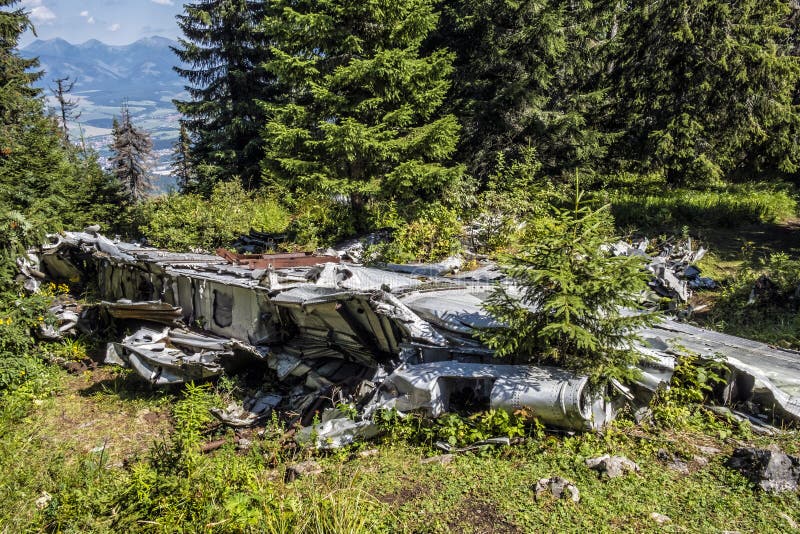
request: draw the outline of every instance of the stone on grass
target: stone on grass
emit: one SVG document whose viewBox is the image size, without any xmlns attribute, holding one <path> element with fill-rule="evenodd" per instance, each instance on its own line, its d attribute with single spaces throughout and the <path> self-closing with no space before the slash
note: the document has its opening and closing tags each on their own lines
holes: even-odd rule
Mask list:
<svg viewBox="0 0 800 534">
<path fill-rule="evenodd" d="M 318 474 L 322 472 L 322 467 L 316 462 L 312 460 L 306 461 L 291 465 L 287 467 L 285 477 L 286 482 L 290 482 L 302 477 L 314 475 Z"/>
<path fill-rule="evenodd" d="M 727 467 L 738 471 L 764 491 L 775 493 L 797 490 L 800 484 L 800 458 L 786 454 L 776 447 L 771 447 L 767 449 L 758 449 L 750 447 L 736 448 L 726 463 Z"/>
<path fill-rule="evenodd" d="M 615 478 L 623 475 L 629 472 L 640 472 L 639 466 L 631 460 L 623 456 L 616 456 L 604 455 L 597 458 L 588 459 L 584 462 L 588 468 L 603 473 L 609 478 Z"/>
<path fill-rule="evenodd" d="M 655 512 L 650 513 L 650 518 L 658 524 L 663 525 L 671 522 L 671 518 L 665 515 Z"/>
<path fill-rule="evenodd" d="M 578 488 L 570 481 L 561 477 L 541 478 L 534 487 L 536 501 L 549 494 L 558 499 L 568 497 L 577 504 L 580 500 L 580 494 Z"/>
<path fill-rule="evenodd" d="M 454 458 L 454 454 L 443 454 L 419 460 L 421 464 L 432 464 L 437 463 L 441 465 L 446 465 L 452 462 Z"/>
<path fill-rule="evenodd" d="M 52 496 L 46 491 L 42 491 L 41 496 L 35 500 L 35 504 L 38 510 L 42 510 L 47 507 L 51 500 L 52 500 Z"/>
</svg>

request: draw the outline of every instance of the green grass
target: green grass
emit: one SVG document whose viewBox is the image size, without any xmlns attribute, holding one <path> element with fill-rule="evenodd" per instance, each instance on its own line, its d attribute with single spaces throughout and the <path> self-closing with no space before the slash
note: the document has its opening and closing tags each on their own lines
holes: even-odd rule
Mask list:
<svg viewBox="0 0 800 534">
<path fill-rule="evenodd" d="M 462 532 L 607 531 L 778 532 L 790 529 L 787 517 L 800 522 L 800 499 L 796 493 L 777 496 L 761 493 L 738 474 L 723 467 L 724 458 L 737 444 L 754 442 L 762 447 L 773 441 L 795 454 L 800 444 L 796 431 L 767 441 L 693 410 L 670 411 L 683 422 L 670 429 L 639 426 L 623 421 L 602 434 L 567 436 L 539 434 L 520 446 L 455 456 L 451 463 L 420 463 L 423 458 L 438 454 L 434 449 L 388 435 L 382 443 L 361 445 L 317 457 L 323 473 L 285 482 L 286 465 L 312 457 L 312 452 L 284 447 L 279 426 L 268 427 L 262 436 L 249 434 L 254 446 L 248 451 L 235 450 L 232 433 L 220 428 L 199 433 L 192 423 L 204 420 L 194 408 L 214 401 L 215 391 L 196 388 L 179 400 L 169 394 L 149 394 L 129 378 L 93 374 L 72 378 L 59 370 L 55 376 L 59 393 L 31 401 L 26 417 L 0 419 L 0 532 L 40 531 L 85 532 L 127 531 L 252 532 Z M 623 454 L 639 463 L 642 472 L 607 481 L 585 467 L 584 459 L 606 453 Z M 537 479 L 563 475 L 580 488 L 581 502 L 535 500 L 532 488 Z M 207 440 L 226 435 L 231 443 L 208 455 L 181 448 L 187 431 Z M 681 474 L 663 465 L 656 455 L 663 448 L 688 462 L 691 473 Z M 141 419 L 142 412 L 166 415 L 173 411 L 173 434 L 164 436 L 164 419 Z M 109 439 L 108 453 L 90 452 L 100 438 Z M 655 511 L 672 519 L 662 528 L 649 515 Z M 34 504 L 44 491 L 53 497 L 42 510 Z M 121 437 L 138 432 L 129 447 L 116 447 Z M 700 451 L 698 445 L 715 446 L 723 452 L 714 456 Z M 378 453 L 360 454 L 374 446 Z M 96 386 L 115 383 L 116 389 Z M 142 399 L 130 401 L 138 390 Z M 709 460 L 706 466 L 694 456 Z"/>
<path fill-rule="evenodd" d="M 797 192 L 792 185 L 780 182 L 755 182 L 740 184 L 727 184 L 708 187 L 701 190 L 684 187 L 677 188 L 669 186 L 660 174 L 643 175 L 621 174 L 604 178 L 593 186 L 602 188 L 601 197 L 612 205 L 612 211 L 618 227 L 644 230 L 679 231 L 684 226 L 707 228 L 737 228 L 744 225 L 773 223 L 798 216 Z"/>
</svg>

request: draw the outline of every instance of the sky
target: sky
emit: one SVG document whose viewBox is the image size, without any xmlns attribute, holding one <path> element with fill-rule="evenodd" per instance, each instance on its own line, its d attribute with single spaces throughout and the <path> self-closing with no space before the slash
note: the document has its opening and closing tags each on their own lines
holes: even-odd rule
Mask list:
<svg viewBox="0 0 800 534">
<path fill-rule="evenodd" d="M 79 44 L 91 39 L 96 39 L 105 43 L 115 45 L 128 44 L 142 38 L 156 35 L 175 39 L 180 33 L 174 16 L 182 11 L 183 0 L 22 0 L 21 4 L 29 14 L 36 30 L 36 37 L 29 31 L 21 38 L 20 47 L 24 47 L 37 38 L 45 40 L 59 37 L 73 44 Z"/>
</svg>

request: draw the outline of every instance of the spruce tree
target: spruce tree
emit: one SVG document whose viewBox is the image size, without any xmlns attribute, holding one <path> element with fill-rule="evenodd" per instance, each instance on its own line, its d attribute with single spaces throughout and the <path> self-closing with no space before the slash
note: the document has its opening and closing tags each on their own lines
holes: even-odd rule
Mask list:
<svg viewBox="0 0 800 534">
<path fill-rule="evenodd" d="M 423 54 L 422 43 L 435 28 L 438 20 L 431 0 L 373 0 L 362 2 L 335 0 L 309 1 L 279 0 L 272 3 L 274 12 L 265 25 L 266 32 L 274 38 L 274 59 L 267 64 L 285 96 L 284 101 L 264 104 L 268 119 L 264 131 L 266 150 L 264 169 L 266 178 L 293 191 L 314 191 L 348 196 L 357 230 L 364 230 L 364 206 L 371 197 L 396 198 L 410 214 L 421 202 L 442 199 L 444 192 L 462 176 L 462 169 L 451 162 L 460 129 L 455 117 L 441 112 L 450 84 L 453 55 L 442 47 Z"/>
<path fill-rule="evenodd" d="M 466 163 L 471 173 L 485 186 L 499 157 L 508 162 L 522 160 L 532 148 L 540 159 L 545 173 L 553 177 L 577 167 L 594 167 L 603 156 L 606 139 L 599 130 L 595 118 L 604 101 L 601 79 L 606 66 L 605 58 L 615 23 L 616 1 L 576 2 L 567 3 L 553 0 L 496 1 L 492 0 L 444 0 L 441 25 L 432 42 L 451 47 L 456 54 L 454 87 L 447 108 L 458 116 L 464 128 L 458 157 Z"/>
<path fill-rule="evenodd" d="M 200 176 L 197 183 L 187 183 L 188 190 L 210 193 L 214 183 L 239 178 L 246 188 L 254 188 L 260 183 L 260 163 L 263 156 L 263 142 L 259 133 L 264 121 L 263 113 L 255 100 L 269 100 L 273 85 L 262 65 L 268 58 L 268 47 L 265 35 L 259 25 L 265 14 L 268 3 L 260 0 L 202 0 L 184 5 L 185 12 L 176 18 L 184 36 L 173 50 L 184 65 L 174 68 L 188 82 L 186 88 L 190 96 L 189 100 L 175 102 L 193 142 L 190 149 L 191 163 Z"/>
<path fill-rule="evenodd" d="M 613 221 L 607 205 L 597 209 L 582 200 L 582 194 L 576 189 L 573 207 L 563 209 L 551 205 L 547 214 L 529 221 L 518 253 L 507 259 L 503 270 L 514 284 L 514 291 L 499 285 L 485 302 L 484 307 L 503 327 L 481 331 L 480 337 L 500 357 L 520 361 L 559 365 L 589 376 L 595 385 L 602 386 L 614 379 L 626 382 L 636 377 L 635 366 L 641 357 L 632 351 L 637 328 L 651 323 L 657 318 L 651 314 L 633 314 L 628 311 L 638 309 L 638 298 L 647 288 L 648 275 L 645 270 L 642 256 L 612 256 L 609 245 L 615 242 Z"/>
<path fill-rule="evenodd" d="M 189 192 L 196 189 L 198 185 L 196 174 L 192 166 L 191 157 L 191 141 L 186 125 L 181 122 L 179 136 L 173 147 L 172 170 L 177 182 L 179 190 L 183 192 Z"/>
<path fill-rule="evenodd" d="M 125 104 L 121 111 L 121 117 L 118 121 L 115 117 L 112 129 L 112 142 L 111 149 L 113 154 L 110 160 L 112 172 L 125 189 L 130 200 L 137 203 L 145 198 L 152 187 L 150 169 L 152 162 L 152 142 L 149 134 L 134 125 L 128 108 Z"/>
<path fill-rule="evenodd" d="M 800 72 L 797 59 L 790 56 L 787 44 L 790 32 L 786 25 L 789 1 L 785 0 L 747 0 L 736 2 L 713 0 L 656 0 L 633 2 L 625 18 L 618 61 L 612 73 L 613 93 L 610 128 L 624 132 L 613 154 L 620 162 L 642 170 L 663 169 L 670 183 L 702 185 L 723 179 L 748 168 L 757 171 L 771 168 L 795 173 L 800 163 L 800 144 L 798 140 L 798 113 L 791 100 Z"/>
<path fill-rule="evenodd" d="M 41 102 L 35 99 L 41 93 L 31 85 L 42 76 L 41 72 L 32 71 L 39 65 L 38 59 L 25 59 L 19 56 L 16 50 L 19 38 L 26 30 L 32 28 L 31 22 L 22 8 L 14 8 L 20 0 L 0 0 L 0 52 L 0 157 L 7 156 L 12 149 L 11 143 L 28 114 L 38 112 L 41 108 Z"/>
</svg>

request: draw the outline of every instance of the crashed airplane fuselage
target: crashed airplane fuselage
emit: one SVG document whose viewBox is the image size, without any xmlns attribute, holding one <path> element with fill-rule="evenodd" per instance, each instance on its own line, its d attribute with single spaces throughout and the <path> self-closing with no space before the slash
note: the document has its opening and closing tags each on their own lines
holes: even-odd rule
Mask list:
<svg viewBox="0 0 800 534">
<path fill-rule="evenodd" d="M 343 444 L 373 432 L 369 418 L 376 409 L 419 410 L 433 416 L 459 409 L 529 410 L 548 426 L 569 430 L 599 429 L 613 417 L 615 403 L 607 394 L 590 391 L 585 378 L 557 368 L 501 363 L 472 334 L 476 328 L 499 327 L 481 306 L 501 275 L 492 266 L 450 277 L 432 265 L 418 271 L 405 265 L 378 269 L 345 262 L 334 256 L 320 258 L 307 255 L 255 256 L 184 254 L 113 241 L 94 233 L 66 232 L 19 263 L 32 290 L 41 276 L 80 284 L 95 280 L 103 302 L 100 306 L 113 318 L 135 322 L 136 329 L 119 343 L 109 344 L 107 361 L 132 366 L 138 374 L 155 384 L 177 383 L 218 375 L 229 362 L 251 358 L 267 363 L 283 387 L 264 396 L 271 401 L 250 403 L 265 409 L 239 419 L 254 422 L 280 404 L 297 412 L 303 425 L 310 425 L 315 413 L 324 415 L 315 436 L 328 437 L 320 446 Z M 642 376 L 632 394 L 645 399 L 671 378 L 675 357 L 688 350 L 698 354 L 726 358 L 732 371 L 726 394 L 729 400 L 754 398 L 791 419 L 800 419 L 800 354 L 666 320 L 641 332 Z M 341 402 L 358 407 L 358 420 L 347 419 L 334 408 Z"/>
</svg>

